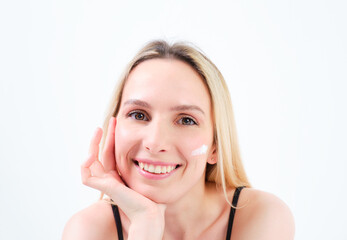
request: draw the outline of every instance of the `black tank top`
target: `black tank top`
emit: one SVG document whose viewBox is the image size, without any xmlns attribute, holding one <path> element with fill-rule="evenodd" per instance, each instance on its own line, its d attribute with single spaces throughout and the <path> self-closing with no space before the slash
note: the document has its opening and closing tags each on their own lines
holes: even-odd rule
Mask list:
<svg viewBox="0 0 347 240">
<path fill-rule="evenodd" d="M 118 234 L 118 238 L 119 240 L 123 240 L 124 239 L 123 237 L 122 226 L 119 211 L 117 206 L 112 204 L 111 204 L 116 224 Z M 230 211 L 228 224 L 227 235 L 226 240 L 230 240 L 233 223 L 236 210 L 236 209 L 232 207 L 231 207 Z M 232 204 L 235 208 L 237 206 L 237 204 L 241 190 L 245 187 L 242 186 L 237 188 L 236 187 L 234 194 L 232 202 Z"/>
</svg>

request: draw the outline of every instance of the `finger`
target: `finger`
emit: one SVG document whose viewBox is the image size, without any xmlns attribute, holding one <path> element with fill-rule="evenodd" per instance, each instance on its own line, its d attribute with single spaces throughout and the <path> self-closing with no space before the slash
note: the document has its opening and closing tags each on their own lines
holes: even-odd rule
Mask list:
<svg viewBox="0 0 347 240">
<path fill-rule="evenodd" d="M 93 157 L 89 157 L 86 162 L 81 165 L 81 175 L 82 183 L 86 185 L 90 186 L 90 182 L 92 181 L 92 182 L 99 177 L 103 178 L 102 177 L 106 174 L 105 173 L 104 169 L 100 161 L 96 160 L 95 162 Z"/>
<path fill-rule="evenodd" d="M 94 161 L 92 165 L 91 165 L 89 169 L 90 169 L 92 177 L 93 176 L 98 176 L 100 177 L 104 175 L 105 173 L 104 167 L 102 165 L 100 161 Z"/>
<path fill-rule="evenodd" d="M 106 192 L 109 192 L 109 189 L 114 189 L 114 182 L 110 181 L 110 179 L 106 177 L 107 178 L 103 178 L 96 176 L 91 176 L 85 179 L 84 178 L 83 184 L 90 187 L 101 191 L 107 194 Z"/>
<path fill-rule="evenodd" d="M 81 175 L 82 183 L 86 185 L 87 184 L 87 180 L 91 177 L 91 173 L 89 168 L 84 168 L 86 167 L 81 166 Z"/>
<path fill-rule="evenodd" d="M 82 183 L 85 184 L 86 184 L 87 179 L 90 177 L 91 177 L 91 172 L 89 168 L 92 164 L 94 162 L 94 158 L 93 157 L 89 157 L 81 166 L 81 175 Z"/>
<path fill-rule="evenodd" d="M 99 128 L 97 128 L 94 133 L 92 139 L 90 143 L 89 152 L 89 156 L 85 162 L 81 165 L 81 176 L 83 184 L 86 184 L 87 179 L 91 177 L 92 175 L 91 170 L 90 168 L 95 161 L 98 161 L 98 158 L 99 144 L 102 134 L 102 130 Z"/>
<path fill-rule="evenodd" d="M 90 155 L 84 163 L 82 163 L 81 168 L 81 174 L 82 182 L 84 183 L 86 180 L 87 179 L 92 176 L 91 167 L 95 162 L 98 162 L 97 158 L 94 157 L 96 156 Z"/>
<path fill-rule="evenodd" d="M 102 183 L 104 183 L 104 179 L 97 176 L 96 177 L 89 174 L 87 177 L 87 173 L 82 171 L 82 183 L 87 186 L 97 189 L 101 191 L 104 191 L 105 184 Z"/>
<path fill-rule="evenodd" d="M 106 172 L 108 172 L 116 169 L 115 154 L 115 132 L 116 122 L 117 122 L 115 117 L 111 117 L 109 121 L 108 129 L 106 138 L 104 148 L 102 155 L 102 159 L 105 169 Z"/>
<path fill-rule="evenodd" d="M 96 161 L 98 159 L 99 149 L 99 145 L 102 135 L 102 130 L 101 128 L 97 128 L 94 133 L 94 134 L 90 143 L 89 151 L 89 155 L 94 157 Z"/>
<path fill-rule="evenodd" d="M 82 163 L 81 167 L 88 168 L 90 167 L 95 160 L 94 156 L 90 155 L 89 156 L 86 161 Z"/>
</svg>

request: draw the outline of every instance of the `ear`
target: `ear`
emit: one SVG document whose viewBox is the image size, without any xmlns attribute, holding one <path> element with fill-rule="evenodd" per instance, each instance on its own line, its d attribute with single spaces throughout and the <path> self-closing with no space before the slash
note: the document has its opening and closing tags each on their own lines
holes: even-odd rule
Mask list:
<svg viewBox="0 0 347 240">
<path fill-rule="evenodd" d="M 212 164 L 210 165 L 216 164 L 218 159 L 217 158 L 218 155 L 217 154 L 216 148 L 214 147 L 213 146 L 212 151 L 210 155 L 207 160 L 207 163 Z"/>
</svg>

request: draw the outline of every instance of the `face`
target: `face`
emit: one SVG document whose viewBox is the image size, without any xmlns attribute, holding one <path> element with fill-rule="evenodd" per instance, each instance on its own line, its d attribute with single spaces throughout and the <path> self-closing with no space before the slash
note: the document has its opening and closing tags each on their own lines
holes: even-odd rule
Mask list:
<svg viewBox="0 0 347 240">
<path fill-rule="evenodd" d="M 207 89 L 198 73 L 190 66 L 182 61 L 170 59 L 152 59 L 141 63 L 130 73 L 124 88 L 120 107 L 117 117 L 117 122 L 115 134 L 115 149 L 118 169 L 127 185 L 136 191 L 158 203 L 167 203 L 175 201 L 191 192 L 196 191 L 204 186 L 206 163 L 213 163 L 214 152 L 213 141 L 213 128 L 210 97 Z"/>
</svg>

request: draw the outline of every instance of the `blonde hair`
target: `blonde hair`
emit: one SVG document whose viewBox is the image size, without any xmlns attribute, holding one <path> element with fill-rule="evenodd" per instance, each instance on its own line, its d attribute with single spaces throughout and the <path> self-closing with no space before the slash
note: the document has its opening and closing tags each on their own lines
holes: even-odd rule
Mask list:
<svg viewBox="0 0 347 240">
<path fill-rule="evenodd" d="M 171 45 L 162 40 L 159 40 L 150 42 L 142 48 L 127 66 L 121 77 L 119 82 L 115 89 L 109 106 L 107 110 L 103 128 L 104 133 L 107 133 L 108 123 L 112 116 L 117 116 L 120 106 L 123 90 L 127 79 L 131 71 L 138 65 L 146 60 L 155 59 L 175 59 L 180 60 L 192 66 L 201 77 L 208 88 L 211 99 L 214 127 L 214 142 L 217 154 L 217 163 L 213 165 L 207 164 L 206 173 L 206 181 L 213 182 L 218 186 L 222 186 L 227 202 L 231 202 L 227 199 L 226 188 L 235 188 L 240 186 L 251 187 L 248 180 L 241 160 L 231 100 L 227 85 L 222 75 L 215 65 L 200 51 L 195 47 L 190 44 L 179 42 Z M 103 148 L 105 139 L 105 134 L 102 140 L 101 149 Z"/>
</svg>

